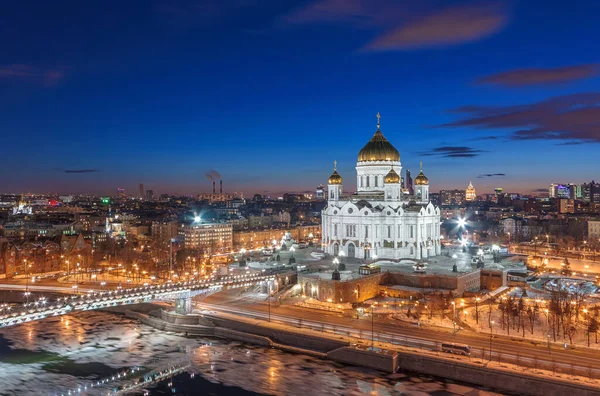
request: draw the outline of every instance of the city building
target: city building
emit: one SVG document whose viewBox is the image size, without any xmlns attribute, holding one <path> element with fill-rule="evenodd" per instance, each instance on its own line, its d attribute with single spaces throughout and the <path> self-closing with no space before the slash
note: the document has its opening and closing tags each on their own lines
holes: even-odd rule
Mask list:
<svg viewBox="0 0 600 396">
<path fill-rule="evenodd" d="M 333 174 L 328 178 L 328 198 L 327 205 L 322 212 L 322 242 L 325 252 L 334 255 L 342 253 L 348 257 L 368 259 L 385 258 L 389 259 L 412 258 L 420 259 L 440 254 L 440 209 L 429 202 L 429 182 L 422 170 L 415 179 L 414 196 L 405 197 L 402 191 L 400 174 L 402 170 L 399 151 L 381 133 L 378 113 L 377 130 L 370 141 L 360 150 L 356 167 L 357 192 L 350 194 L 343 194 L 343 177 L 337 173 L 335 161 Z"/>
<path fill-rule="evenodd" d="M 558 200 L 559 202 L 559 213 L 575 213 L 575 201 L 572 199 L 562 198 Z"/>
<path fill-rule="evenodd" d="M 439 194 L 440 196 L 440 205 L 462 205 L 465 201 L 466 197 L 465 194 L 465 190 L 453 189 L 455 190 L 440 190 Z"/>
<path fill-rule="evenodd" d="M 469 185 L 466 190 L 465 195 L 465 200 L 468 201 L 475 201 L 476 199 L 476 191 L 471 181 L 470 181 Z"/>
<path fill-rule="evenodd" d="M 589 220 L 588 221 L 588 239 L 596 241 L 596 240 L 600 240 L 600 219 L 591 219 Z"/>
<path fill-rule="evenodd" d="M 223 223 L 203 223 L 195 221 L 191 223 L 181 223 L 178 229 L 179 238 L 183 241 L 185 249 L 200 249 L 210 253 L 221 252 L 229 252 L 232 248 L 232 228 L 231 224 Z"/>
</svg>

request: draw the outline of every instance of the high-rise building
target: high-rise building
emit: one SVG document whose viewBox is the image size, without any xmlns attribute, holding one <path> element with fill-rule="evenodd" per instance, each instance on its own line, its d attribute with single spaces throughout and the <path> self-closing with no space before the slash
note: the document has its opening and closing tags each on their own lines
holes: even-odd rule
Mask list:
<svg viewBox="0 0 600 396">
<path fill-rule="evenodd" d="M 321 200 L 325 199 L 325 188 L 321 183 L 316 189 L 316 194 L 315 196 L 317 200 Z"/>
<path fill-rule="evenodd" d="M 577 191 L 576 186 L 571 183 L 567 184 L 563 183 L 551 183 L 549 186 L 549 198 L 568 199 L 575 199 Z"/>
<path fill-rule="evenodd" d="M 149 200 L 153 200 L 154 198 L 154 194 L 153 190 L 146 190 L 146 199 Z"/>
<path fill-rule="evenodd" d="M 408 190 L 409 194 L 410 195 L 414 195 L 413 182 L 413 178 L 412 180 L 411 174 L 409 169 L 407 169 L 406 172 L 406 178 L 404 187 Z"/>
<path fill-rule="evenodd" d="M 144 197 L 144 187 L 143 183 L 140 183 L 139 186 L 139 198 L 143 199 Z"/>
<path fill-rule="evenodd" d="M 466 201 L 475 201 L 476 199 L 476 191 L 470 180 L 469 186 L 467 188 L 465 193 L 465 197 Z"/>
<path fill-rule="evenodd" d="M 581 186 L 581 199 L 586 202 L 595 203 L 600 203 L 600 183 L 596 183 L 593 181 L 589 183 L 583 183 Z"/>
<path fill-rule="evenodd" d="M 559 199 L 559 213 L 575 213 L 575 201 L 571 199 L 564 198 L 560 198 L 562 199 Z"/>
<path fill-rule="evenodd" d="M 120 198 L 125 198 L 126 196 L 125 189 L 123 188 L 117 188 L 117 196 Z"/>
</svg>

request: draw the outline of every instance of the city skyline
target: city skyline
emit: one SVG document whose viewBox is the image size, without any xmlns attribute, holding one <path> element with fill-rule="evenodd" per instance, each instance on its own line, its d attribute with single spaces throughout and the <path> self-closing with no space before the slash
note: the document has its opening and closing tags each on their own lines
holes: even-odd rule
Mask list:
<svg viewBox="0 0 600 396">
<path fill-rule="evenodd" d="M 466 188 L 471 180 L 479 194 L 491 193 L 495 187 L 525 194 L 543 194 L 552 182 L 581 183 L 597 179 L 594 154 L 600 138 L 595 121 L 600 115 L 600 61 L 585 42 L 600 33 L 593 18 L 599 6 L 590 2 L 571 9 L 558 2 L 530 3 L 496 2 L 484 5 L 461 1 L 414 4 L 385 1 L 345 1 L 259 2 L 238 0 L 221 2 L 155 2 L 125 5 L 110 1 L 100 10 L 76 2 L 53 5 L 36 4 L 25 12 L 22 3 L 7 7 L 4 17 L 3 59 L 0 63 L 0 102 L 5 114 L 0 125 L 4 138 L 4 167 L 0 168 L 1 189 L 8 192 L 77 192 L 110 195 L 120 186 L 135 194 L 139 182 L 156 193 L 193 194 L 212 191 L 206 173 L 216 169 L 222 176 L 225 191 L 276 195 L 286 191 L 311 191 L 326 181 L 336 159 L 347 191 L 354 190 L 355 155 L 376 130 L 375 113 L 381 112 L 381 131 L 399 151 L 403 168 L 417 174 L 421 160 L 432 190 Z"/>
</svg>

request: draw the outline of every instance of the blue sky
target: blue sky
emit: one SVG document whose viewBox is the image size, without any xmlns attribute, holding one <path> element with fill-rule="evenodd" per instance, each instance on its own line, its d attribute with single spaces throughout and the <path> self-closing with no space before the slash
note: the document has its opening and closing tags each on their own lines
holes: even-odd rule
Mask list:
<svg viewBox="0 0 600 396">
<path fill-rule="evenodd" d="M 464 188 L 471 179 L 479 193 L 498 187 L 531 194 L 553 182 L 581 182 L 599 178 L 597 155 L 600 139 L 600 56 L 597 50 L 599 3 L 592 1 L 499 1 L 495 2 L 350 0 L 285 1 L 255 0 L 188 1 L 148 1 L 58 2 L 24 1 L 7 4 L 0 18 L 0 99 L 3 166 L 0 170 L 0 191 L 113 193 L 120 186 L 134 193 L 139 182 L 158 193 L 199 193 L 212 188 L 205 174 L 213 169 L 221 173 L 226 191 L 242 191 L 247 194 L 313 190 L 318 183 L 325 183 L 335 159 L 348 191 L 354 188 L 356 155 L 376 130 L 376 113 L 380 111 L 383 134 L 399 149 L 403 166 L 417 172 L 421 160 L 434 192 L 441 188 Z"/>
</svg>

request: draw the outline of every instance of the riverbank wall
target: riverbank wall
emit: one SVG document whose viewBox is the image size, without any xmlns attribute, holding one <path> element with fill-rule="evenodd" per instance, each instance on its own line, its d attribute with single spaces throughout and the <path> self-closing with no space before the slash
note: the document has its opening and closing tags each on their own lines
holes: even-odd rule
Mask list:
<svg viewBox="0 0 600 396">
<path fill-rule="evenodd" d="M 572 396 L 591 396 L 600 394 L 600 388 L 570 379 L 561 379 L 508 365 L 488 364 L 477 359 L 463 360 L 454 356 L 433 352 L 427 353 L 407 349 L 397 350 L 392 347 L 387 349 L 377 343 L 375 349 L 354 343 L 346 337 L 304 329 L 299 329 L 288 326 L 270 322 L 223 314 L 205 315 L 202 319 L 203 324 L 195 324 L 173 323 L 165 321 L 154 306 L 154 311 L 146 307 L 144 312 L 127 311 L 123 313 L 128 317 L 162 330 L 201 336 L 223 338 L 266 347 L 271 347 L 294 353 L 304 354 L 344 364 L 359 366 L 390 373 L 400 370 L 431 375 L 452 380 L 484 386 L 500 391 L 533 396 L 556 396 L 568 394 Z"/>
</svg>

